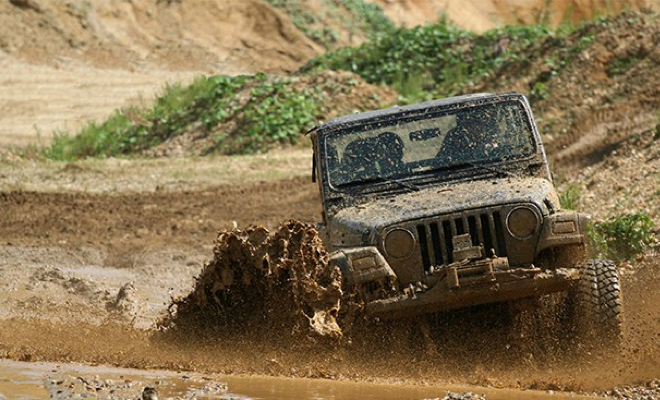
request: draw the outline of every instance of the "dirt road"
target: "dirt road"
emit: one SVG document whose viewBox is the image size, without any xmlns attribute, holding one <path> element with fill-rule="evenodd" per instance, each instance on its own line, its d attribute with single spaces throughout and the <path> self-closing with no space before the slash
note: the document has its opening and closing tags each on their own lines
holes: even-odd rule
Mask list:
<svg viewBox="0 0 660 400">
<path fill-rule="evenodd" d="M 468 384 L 495 387 L 601 391 L 616 385 L 650 382 L 660 374 L 660 343 L 655 327 L 660 314 L 659 266 L 651 254 L 625 275 L 624 286 L 631 339 L 623 356 L 602 364 L 542 342 L 520 348 L 497 319 L 488 316 L 497 311 L 485 308 L 472 315 L 453 314 L 438 324 L 439 333 L 448 328 L 462 343 L 460 348 L 440 340 L 441 356 L 426 353 L 423 348 L 390 341 L 356 343 L 347 347 L 321 347 L 313 343 L 292 343 L 288 346 L 275 346 L 248 333 L 229 341 L 190 330 L 184 337 L 163 335 L 153 330 L 156 321 L 165 313 L 171 298 L 189 293 L 204 263 L 210 258 L 217 230 L 256 223 L 272 227 L 291 217 L 310 222 L 318 220 L 320 211 L 315 185 L 308 180 L 308 150 L 300 150 L 300 158 L 225 158 L 179 161 L 90 161 L 73 164 L 21 162 L 3 165 L 4 183 L 12 182 L 14 190 L 2 189 L 0 196 L 0 357 L 26 361 L 80 362 L 121 366 L 234 374 L 256 374 L 427 385 Z M 268 163 L 271 167 L 236 178 L 231 171 Z M 34 187 L 42 180 L 45 190 L 26 192 L 26 188 Z M 398 335 L 403 333 L 383 331 L 374 335 Z M 190 181 L 173 172 L 179 169 Z"/>
<path fill-rule="evenodd" d="M 39 139 L 44 145 L 55 132 L 74 132 L 89 121 L 100 121 L 109 116 L 115 109 L 135 105 L 153 98 L 158 92 L 162 91 L 167 83 L 187 82 L 202 72 L 153 70 L 140 72 L 121 69 L 101 69 L 75 64 L 62 59 L 59 67 L 30 64 L 5 55 L 0 50 L 0 133 L 0 147 L 23 146 L 37 143 Z"/>
</svg>

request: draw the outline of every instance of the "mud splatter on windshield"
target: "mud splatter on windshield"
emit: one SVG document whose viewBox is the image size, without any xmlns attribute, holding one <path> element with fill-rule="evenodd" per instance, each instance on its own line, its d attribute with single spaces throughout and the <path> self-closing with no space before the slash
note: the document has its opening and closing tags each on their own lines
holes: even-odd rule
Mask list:
<svg viewBox="0 0 660 400">
<path fill-rule="evenodd" d="M 326 142 L 326 156 L 331 185 L 338 186 L 413 175 L 432 170 L 448 169 L 467 164 L 512 160 L 532 156 L 535 148 L 532 130 L 527 117 L 519 103 L 514 100 L 498 103 L 439 112 L 434 115 L 425 115 L 363 124 L 354 129 L 341 131 L 328 135 Z"/>
</svg>

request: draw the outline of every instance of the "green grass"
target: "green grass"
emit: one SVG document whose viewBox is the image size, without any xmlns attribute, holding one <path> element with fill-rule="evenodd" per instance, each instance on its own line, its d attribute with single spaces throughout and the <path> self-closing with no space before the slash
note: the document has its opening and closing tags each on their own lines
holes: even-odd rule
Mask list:
<svg viewBox="0 0 660 400">
<path fill-rule="evenodd" d="M 564 191 L 559 194 L 560 204 L 563 209 L 578 210 L 581 193 L 580 186 L 577 184 L 569 184 Z"/>
<path fill-rule="evenodd" d="M 629 213 L 609 218 L 605 221 L 593 224 L 589 233 L 590 239 L 590 247 L 594 256 L 610 258 L 617 262 L 628 261 L 633 261 L 637 256 L 645 251 L 650 246 L 655 244 L 654 223 L 651 217 L 642 211 L 637 213 Z"/>
<path fill-rule="evenodd" d="M 297 88 L 290 78 L 274 78 L 259 74 L 254 76 L 229 77 L 225 76 L 200 77 L 187 87 L 176 85 L 168 86 L 162 96 L 158 97 L 152 107 L 117 110 L 114 115 L 102 123 L 90 123 L 76 135 L 61 133 L 56 136 L 50 145 L 42 150 L 42 156 L 50 159 L 69 160 L 91 157 L 106 157 L 138 153 L 186 132 L 199 131 L 214 138 L 215 144 L 206 151 L 210 153 L 231 154 L 241 154 L 265 151 L 276 144 L 295 143 L 302 133 L 314 125 L 316 115 L 321 112 L 323 96 L 320 88 Z M 234 123 L 227 127 L 222 125 L 231 119 Z"/>
<path fill-rule="evenodd" d="M 398 89 L 409 87 L 411 83 L 420 86 L 415 80 L 423 76 L 423 84 L 416 90 L 410 101 L 434 97 L 444 97 L 460 93 L 475 84 L 491 82 L 502 75 L 515 76 L 521 75 L 522 71 L 533 73 L 532 63 L 537 59 L 544 60 L 545 70 L 531 83 L 530 92 L 533 100 L 547 97 L 549 90 L 549 81 L 570 64 L 595 38 L 593 31 L 601 21 L 573 26 L 564 26 L 554 29 L 544 24 L 502 27 L 478 34 L 461 29 L 443 20 L 434 24 L 407 29 L 400 28 L 388 35 L 381 35 L 357 47 L 344 48 L 333 51 L 310 61 L 302 70 L 324 69 L 343 70 L 355 72 L 370 83 L 388 85 Z M 507 74 L 499 73 L 508 68 Z"/>
<path fill-rule="evenodd" d="M 60 133 L 56 135 L 49 147 L 45 148 L 42 153 L 46 158 L 66 160 L 89 157 L 106 157 L 139 152 L 185 132 L 193 122 L 200 121 L 207 127 L 220 120 L 227 117 L 227 112 L 231 107 L 231 100 L 236 93 L 256 78 L 247 76 L 231 77 L 218 76 L 210 78 L 200 77 L 187 87 L 180 85 L 168 85 L 163 95 L 157 98 L 152 107 L 139 108 L 133 107 L 127 110 L 116 110 L 114 115 L 102 123 L 91 122 L 75 136 L 65 133 Z"/>
</svg>

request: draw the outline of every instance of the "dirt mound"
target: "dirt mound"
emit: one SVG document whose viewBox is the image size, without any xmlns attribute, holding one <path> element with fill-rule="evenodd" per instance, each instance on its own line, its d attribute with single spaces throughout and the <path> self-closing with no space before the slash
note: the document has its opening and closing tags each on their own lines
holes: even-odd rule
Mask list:
<svg viewBox="0 0 660 400">
<path fill-rule="evenodd" d="M 510 24 L 521 24 L 547 22 L 554 27 L 563 22 L 573 22 L 581 20 L 589 20 L 595 16 L 615 14 L 623 10 L 638 9 L 645 7 L 660 9 L 660 1 L 654 0 L 635 0 L 631 1 L 613 0 L 555 0 L 551 1 L 543 0 L 469 0 L 465 1 L 435 0 L 428 1 L 412 0 L 370 0 L 382 7 L 390 19 L 405 26 L 421 25 L 433 22 L 444 15 L 452 22 L 460 27 L 477 32 L 483 32 L 494 27 Z"/>
<path fill-rule="evenodd" d="M 318 52 L 320 48 L 295 27 L 283 13 L 258 0 L 234 0 L 230 1 L 208 0 L 191 2 L 138 0 L 129 2 L 118 0 L 67 1 L 42 0 L 17 1 L 0 1 L 0 50 L 32 62 L 56 65 L 66 59 L 72 59 L 101 68 L 142 69 L 146 66 L 182 70 L 225 71 L 227 64 L 240 66 L 241 70 L 280 71 L 292 70 Z"/>
<path fill-rule="evenodd" d="M 340 314 L 345 314 L 350 301 L 342 289 L 342 274 L 338 267 L 329 267 L 327 255 L 317 232 L 312 226 L 290 220 L 272 233 L 262 227 L 253 227 L 244 231 L 236 229 L 219 233 L 214 249 L 214 257 L 204 268 L 192 293 L 182 299 L 175 301 L 170 308 L 172 314 L 163 322 L 162 327 L 191 329 L 191 323 L 214 327 L 221 326 L 225 332 L 261 332 L 269 335 L 273 333 L 300 333 L 304 336 L 311 333 L 339 339 L 343 334 L 338 322 Z"/>
</svg>

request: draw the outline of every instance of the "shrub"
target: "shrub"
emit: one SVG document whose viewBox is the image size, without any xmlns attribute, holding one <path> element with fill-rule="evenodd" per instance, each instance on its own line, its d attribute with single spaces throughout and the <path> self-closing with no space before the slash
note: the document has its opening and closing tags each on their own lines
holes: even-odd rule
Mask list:
<svg viewBox="0 0 660 400">
<path fill-rule="evenodd" d="M 646 213 L 641 212 L 637 213 L 629 213 L 610 218 L 605 221 L 593 224 L 589 233 L 592 250 L 595 256 L 611 258 L 617 262 L 626 261 L 631 261 L 640 254 L 647 248 L 655 243 L 655 237 L 653 231 L 654 224 L 652 218 Z"/>
<path fill-rule="evenodd" d="M 441 91 L 452 92 L 458 87 L 473 79 L 483 78 L 508 61 L 515 60 L 522 49 L 540 46 L 544 39 L 553 35 L 553 31 L 546 27 L 540 26 L 506 27 L 492 30 L 482 35 L 476 34 L 460 29 L 442 20 L 436 24 L 409 29 L 401 28 L 388 35 L 382 35 L 357 47 L 339 49 L 310 61 L 304 69 L 325 68 L 351 71 L 359 74 L 370 83 L 391 85 L 397 82 L 406 81 L 418 75 L 426 75 Z"/>
</svg>

